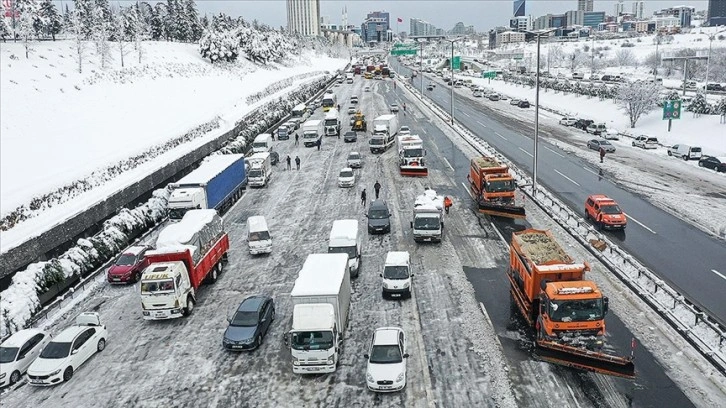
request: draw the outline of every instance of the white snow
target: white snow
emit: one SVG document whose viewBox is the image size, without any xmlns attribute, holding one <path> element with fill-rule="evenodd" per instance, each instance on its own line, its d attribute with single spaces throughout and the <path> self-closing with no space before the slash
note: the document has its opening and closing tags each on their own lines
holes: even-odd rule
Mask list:
<svg viewBox="0 0 726 408">
<path fill-rule="evenodd" d="M 205 184 L 225 170 L 238 160 L 244 159 L 244 154 L 229 154 L 227 155 L 212 155 L 205 158 L 200 166 L 188 175 L 177 181 L 174 185 L 182 186 L 195 185 L 203 185 Z"/>
<path fill-rule="evenodd" d="M 338 295 L 341 285 L 345 278 L 347 272 L 348 254 L 309 254 L 295 282 L 295 284 L 290 294 L 292 297 L 303 296 L 328 295 Z"/>
<path fill-rule="evenodd" d="M 159 234 L 156 243 L 158 249 L 169 247 L 173 247 L 190 244 L 194 236 L 217 217 L 217 211 L 212 209 L 200 209 L 187 211 L 180 222 L 167 225 Z"/>
<path fill-rule="evenodd" d="M 340 247 L 356 245 L 356 243 L 358 232 L 358 220 L 352 219 L 348 219 L 344 220 L 337 220 L 333 221 L 329 237 L 329 247 Z M 340 172 L 347 171 L 352 173 L 352 169 L 348 168 L 345 168 Z"/>
<path fill-rule="evenodd" d="M 386 258 L 385 265 L 408 265 L 410 257 L 410 253 L 403 251 L 391 251 L 387 253 Z"/>
</svg>

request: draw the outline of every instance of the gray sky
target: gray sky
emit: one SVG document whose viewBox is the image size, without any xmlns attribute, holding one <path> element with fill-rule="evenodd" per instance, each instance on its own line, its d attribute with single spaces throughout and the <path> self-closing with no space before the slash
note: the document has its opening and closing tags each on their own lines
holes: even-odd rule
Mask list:
<svg viewBox="0 0 726 408">
<path fill-rule="evenodd" d="M 477 31 L 486 31 L 495 26 L 507 24 L 513 12 L 513 1 L 491 0 L 400 0 L 396 1 L 362 0 L 339 1 L 335 0 L 321 0 L 321 14 L 330 18 L 332 23 L 340 23 L 343 8 L 347 7 L 349 24 L 360 25 L 368 12 L 375 11 L 387 11 L 391 13 L 392 27 L 396 31 L 396 17 L 403 19 L 399 26 L 400 31 L 409 31 L 409 18 L 418 18 L 426 20 L 439 28 L 450 29 L 459 21 L 467 25 L 473 25 Z M 196 0 L 200 13 L 215 14 L 221 12 L 234 16 L 242 16 L 247 20 L 256 20 L 274 27 L 285 26 L 287 21 L 285 0 Z M 527 0 L 526 13 L 535 17 L 549 13 L 556 14 L 576 9 L 578 0 Z M 654 10 L 680 5 L 687 5 L 703 11 L 707 8 L 707 0 L 679 0 L 675 1 L 659 0 L 645 0 L 645 13 L 650 16 Z M 594 0 L 595 11 L 603 11 L 612 15 L 616 1 L 610 0 Z M 632 12 L 632 0 L 624 0 L 625 12 Z M 112 4 L 121 4 L 126 5 L 136 0 L 110 0 Z M 72 6 L 72 0 L 55 1 Z"/>
</svg>

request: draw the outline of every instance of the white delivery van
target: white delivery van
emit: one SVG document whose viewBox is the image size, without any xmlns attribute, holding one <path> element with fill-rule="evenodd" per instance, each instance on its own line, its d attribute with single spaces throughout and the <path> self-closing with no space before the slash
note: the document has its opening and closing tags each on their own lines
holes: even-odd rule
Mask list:
<svg viewBox="0 0 726 408">
<path fill-rule="evenodd" d="M 248 184 L 252 187 L 262 187 L 266 186 L 270 179 L 272 173 L 271 158 L 271 154 L 266 152 L 264 153 L 255 153 L 247 159 L 250 165 L 248 173 Z"/>
<path fill-rule="evenodd" d="M 361 253 L 361 241 L 358 232 L 358 221 L 354 219 L 349 219 L 345 220 L 334 220 L 329 237 L 329 244 L 328 253 L 344 253 L 348 255 L 348 266 L 351 277 L 357 277 L 359 272 Z"/>
<path fill-rule="evenodd" d="M 252 216 L 247 219 L 248 233 L 248 242 L 250 253 L 254 255 L 266 253 L 271 253 L 272 249 L 272 238 L 269 232 L 266 220 L 263 216 Z"/>
<path fill-rule="evenodd" d="M 259 134 L 254 140 L 252 145 L 253 153 L 257 153 L 272 152 L 272 134 Z"/>
<path fill-rule="evenodd" d="M 408 252 L 391 251 L 387 253 L 383 272 L 381 276 L 383 280 L 382 294 L 383 298 L 389 297 L 391 298 L 406 297 L 410 298 L 411 294 L 411 286 L 413 274 L 411 271 L 410 256 Z"/>
<path fill-rule="evenodd" d="M 701 147 L 691 146 L 683 144 L 677 144 L 668 148 L 668 156 L 674 156 L 680 158 L 684 160 L 699 160 L 702 156 L 702 151 Z"/>
</svg>

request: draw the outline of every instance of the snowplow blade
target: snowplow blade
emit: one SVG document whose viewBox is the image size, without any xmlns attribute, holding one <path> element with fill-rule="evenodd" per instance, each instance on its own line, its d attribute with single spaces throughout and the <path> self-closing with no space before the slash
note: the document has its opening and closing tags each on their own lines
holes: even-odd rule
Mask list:
<svg viewBox="0 0 726 408">
<path fill-rule="evenodd" d="M 537 341 L 537 345 L 535 357 L 541 360 L 556 364 L 583 370 L 614 376 L 632 379 L 635 378 L 635 368 L 632 359 L 582 349 L 578 348 L 545 341 Z"/>
<path fill-rule="evenodd" d="M 479 212 L 485 214 L 493 216 L 509 218 L 526 218 L 525 208 L 524 207 L 483 202 L 479 202 Z"/>
<path fill-rule="evenodd" d="M 428 168 L 419 166 L 404 166 L 400 168 L 400 173 L 402 176 L 419 177 L 424 177 L 428 176 Z"/>
</svg>

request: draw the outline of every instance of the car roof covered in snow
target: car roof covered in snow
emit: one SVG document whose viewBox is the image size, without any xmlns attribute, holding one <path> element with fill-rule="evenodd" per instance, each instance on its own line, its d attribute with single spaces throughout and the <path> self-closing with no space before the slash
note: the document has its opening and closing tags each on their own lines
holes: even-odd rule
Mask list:
<svg viewBox="0 0 726 408">
<path fill-rule="evenodd" d="M 388 265 L 405 265 L 409 264 L 410 256 L 409 252 L 405 251 L 391 251 L 387 253 L 385 264 Z"/>
<path fill-rule="evenodd" d="M 205 184 L 216 176 L 221 173 L 231 165 L 237 161 L 245 159 L 243 154 L 229 154 L 227 155 L 213 155 L 206 158 L 198 168 L 175 183 L 173 184 L 179 186 Z"/>
<path fill-rule="evenodd" d="M 247 220 L 248 227 L 249 231 L 253 232 L 268 231 L 268 228 L 266 220 L 264 216 L 250 216 Z"/>
<path fill-rule="evenodd" d="M 336 253 L 332 254 L 309 254 L 296 280 L 293 288 L 291 292 L 292 297 L 299 296 L 322 295 L 337 295 L 347 273 L 348 255 L 343 253 Z"/>
<path fill-rule="evenodd" d="M 334 220 L 329 236 L 329 247 L 349 246 L 357 241 L 358 229 L 358 221 L 354 219 L 347 219 L 343 220 Z"/>
<path fill-rule="evenodd" d="M 374 341 L 373 345 L 394 345 L 398 344 L 398 334 L 403 331 L 401 328 L 395 327 L 382 327 L 375 330 Z"/>
<path fill-rule="evenodd" d="M 184 216 L 180 222 L 166 226 L 159 234 L 156 244 L 157 248 L 175 247 L 189 243 L 195 233 L 199 232 L 204 226 L 208 224 L 216 217 L 218 217 L 216 210 L 210 209 L 197 209 L 193 210 L 189 210 Z"/>
</svg>

